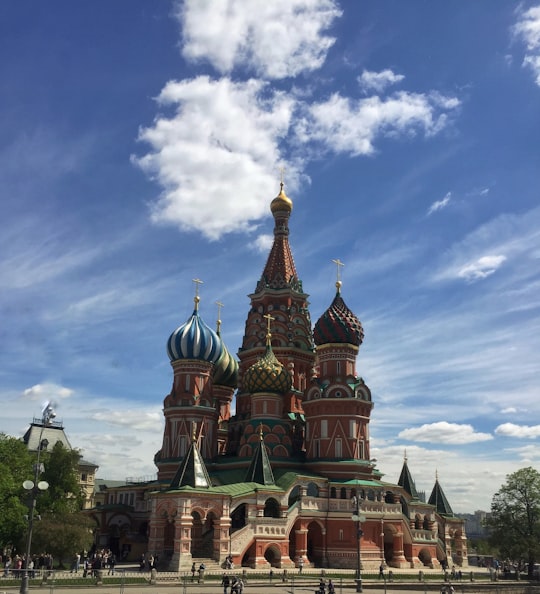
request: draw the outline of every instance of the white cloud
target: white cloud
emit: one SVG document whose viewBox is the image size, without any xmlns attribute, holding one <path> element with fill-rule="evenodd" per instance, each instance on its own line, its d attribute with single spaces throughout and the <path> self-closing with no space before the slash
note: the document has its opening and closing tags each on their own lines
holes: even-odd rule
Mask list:
<svg viewBox="0 0 540 594">
<path fill-rule="evenodd" d="M 473 280 L 484 278 L 500 268 L 505 261 L 511 262 L 512 266 L 505 267 L 507 278 L 511 278 L 511 283 L 508 287 L 508 291 L 512 291 L 512 309 L 527 307 L 532 303 L 538 303 L 537 293 L 530 290 L 535 280 L 533 276 L 537 268 L 537 261 L 540 250 L 540 208 L 536 207 L 520 215 L 508 214 L 504 213 L 481 225 L 453 246 L 443 255 L 441 269 L 432 276 L 435 281 L 460 279 Z"/>
<path fill-rule="evenodd" d="M 206 60 L 222 74 L 228 74 L 236 67 L 245 67 L 264 79 L 279 79 L 318 69 L 323 63 L 330 48 L 336 40 L 324 34 L 341 12 L 334 0 L 250 0 L 248 10 L 243 0 L 213 1 L 187 0 L 178 5 L 177 16 L 183 28 L 182 51 L 185 58 L 193 60 Z"/>
<path fill-rule="evenodd" d="M 434 101 L 430 95 L 401 92 L 383 100 L 375 96 L 356 101 L 335 93 L 326 101 L 306 107 L 307 114 L 299 121 L 296 131 L 298 138 L 303 144 L 315 140 L 336 153 L 346 152 L 354 156 L 373 154 L 374 150 L 374 141 L 379 136 L 395 137 L 400 135 L 413 136 L 420 130 L 428 136 L 438 133 L 447 123 L 448 115 L 438 109 L 441 103 L 440 96 Z M 458 101 L 449 100 L 450 109 L 458 105 Z"/>
<path fill-rule="evenodd" d="M 398 83 L 404 80 L 405 76 L 400 74 L 395 74 L 391 69 L 386 69 L 379 72 L 364 70 L 358 80 L 361 89 L 366 91 L 373 90 L 379 93 L 383 92 L 388 86 Z"/>
<path fill-rule="evenodd" d="M 72 397 L 74 393 L 73 390 L 53 383 L 43 383 L 41 384 L 37 384 L 24 390 L 21 396 L 24 400 L 38 401 L 42 403 L 51 402 L 55 402 Z"/>
<path fill-rule="evenodd" d="M 508 407 L 501 410 L 502 415 L 503 414 L 513 414 L 518 412 L 518 409 L 515 407 Z"/>
<path fill-rule="evenodd" d="M 127 427 L 132 429 L 152 431 L 155 430 L 161 430 L 163 423 L 163 416 L 159 410 L 151 411 L 129 410 L 107 410 L 109 411 L 97 412 L 90 415 L 92 419 L 108 425 Z"/>
<path fill-rule="evenodd" d="M 428 216 L 435 212 L 444 208 L 448 205 L 451 199 L 451 192 L 448 192 L 443 199 L 433 202 L 428 211 Z"/>
<path fill-rule="evenodd" d="M 278 166 L 282 161 L 278 143 L 288 133 L 294 102 L 281 93 L 270 91 L 262 81 L 233 82 L 227 78 L 212 80 L 205 75 L 194 79 L 181 82 L 168 82 L 157 99 L 161 106 L 176 106 L 176 113 L 171 117 L 159 116 L 152 127 L 140 130 L 139 139 L 150 144 L 153 151 L 142 157 L 133 159 L 144 171 L 156 178 L 164 190 L 153 210 L 153 221 L 174 223 L 184 230 L 201 230 L 209 239 L 218 239 L 221 235 L 234 231 L 248 231 L 254 228 L 252 222 L 268 214 L 267 188 L 276 186 Z M 288 187 L 294 189 L 296 176 L 295 165 L 288 164 Z"/>
<path fill-rule="evenodd" d="M 426 424 L 416 428 L 405 429 L 398 434 L 398 438 L 407 439 L 412 441 L 451 444 L 463 444 L 486 441 L 493 439 L 492 435 L 486 433 L 476 432 L 472 426 L 467 424 L 463 424 L 449 423 L 444 421 Z"/>
<path fill-rule="evenodd" d="M 521 13 L 519 19 L 513 28 L 513 33 L 525 43 L 527 51 L 523 60 L 523 66 L 531 69 L 535 77 L 536 84 L 540 87 L 540 5 L 534 6 Z"/>
<path fill-rule="evenodd" d="M 262 234 L 255 239 L 255 240 L 249 245 L 258 252 L 263 253 L 267 253 L 271 247 L 274 239 L 273 235 L 266 234 Z"/>
<path fill-rule="evenodd" d="M 495 430 L 495 434 L 507 437 L 524 438 L 535 438 L 540 436 L 540 425 L 532 426 L 522 425 L 518 425 L 511 423 L 506 423 L 499 425 Z"/>
<path fill-rule="evenodd" d="M 467 264 L 460 269 L 457 274 L 458 277 L 466 279 L 468 281 L 473 281 L 486 278 L 495 272 L 506 260 L 506 256 L 502 255 L 490 255 L 481 257 L 474 261 Z"/>
</svg>

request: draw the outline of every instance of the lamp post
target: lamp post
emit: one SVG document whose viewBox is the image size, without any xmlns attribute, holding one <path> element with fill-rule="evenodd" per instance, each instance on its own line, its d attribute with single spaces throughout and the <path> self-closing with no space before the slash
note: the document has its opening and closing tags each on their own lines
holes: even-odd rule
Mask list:
<svg viewBox="0 0 540 594">
<path fill-rule="evenodd" d="M 49 485 L 46 481 L 39 481 L 39 475 L 44 469 L 42 464 L 40 464 L 40 458 L 42 447 L 48 444 L 47 440 L 42 439 L 44 428 L 50 425 L 52 421 L 56 416 L 51 403 L 47 403 L 42 413 L 42 421 L 38 444 L 36 464 L 34 466 L 34 480 L 27 480 L 23 482 L 23 487 L 29 494 L 29 501 L 28 506 L 29 510 L 28 519 L 28 531 L 26 545 L 25 568 L 22 574 L 20 590 L 20 594 L 28 594 L 29 578 L 29 567 L 31 556 L 31 548 L 34 516 L 37 496 L 42 492 L 48 489 Z"/>
<path fill-rule="evenodd" d="M 356 576 L 355 580 L 356 584 L 356 592 L 362 592 L 361 561 L 361 540 L 363 533 L 362 528 L 362 524 L 366 519 L 365 515 L 360 514 L 360 505 L 361 503 L 359 497 L 355 495 L 352 497 L 351 501 L 353 508 L 353 512 L 352 519 L 356 526 L 357 550 L 357 561 Z"/>
</svg>

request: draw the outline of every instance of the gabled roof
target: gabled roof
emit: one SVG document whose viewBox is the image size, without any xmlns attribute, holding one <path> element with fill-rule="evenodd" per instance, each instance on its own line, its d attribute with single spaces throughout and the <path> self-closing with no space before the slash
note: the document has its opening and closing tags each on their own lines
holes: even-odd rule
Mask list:
<svg viewBox="0 0 540 594">
<path fill-rule="evenodd" d="M 454 516 L 454 513 L 449 503 L 437 478 L 428 502 L 429 504 L 434 506 L 439 514 L 447 516 Z"/>
<path fill-rule="evenodd" d="M 259 442 L 256 447 L 251 463 L 245 478 L 245 482 L 254 482 L 265 485 L 273 485 L 275 482 L 271 466 L 265 446 L 261 428 Z"/>
<path fill-rule="evenodd" d="M 212 486 L 211 480 L 201 454 L 198 448 L 195 437 L 193 439 L 190 448 L 188 451 L 169 486 L 169 490 L 177 489 L 188 486 L 195 488 L 208 488 Z"/>
</svg>

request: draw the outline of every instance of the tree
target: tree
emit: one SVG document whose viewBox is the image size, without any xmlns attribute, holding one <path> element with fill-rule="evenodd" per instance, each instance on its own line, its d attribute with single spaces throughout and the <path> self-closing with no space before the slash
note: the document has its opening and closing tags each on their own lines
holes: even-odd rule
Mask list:
<svg viewBox="0 0 540 594">
<path fill-rule="evenodd" d="M 0 508 L 1 512 L 0 529 L 0 550 L 6 548 L 14 548 L 22 551 L 24 541 L 23 537 L 27 522 L 24 516 L 29 513 L 26 504 L 26 494 L 22 485 L 24 481 L 33 478 L 32 463 L 32 457 L 22 441 L 4 434 L 0 434 Z"/>
<path fill-rule="evenodd" d="M 62 513 L 79 511 L 82 507 L 84 496 L 79 482 L 78 469 L 78 464 L 81 454 L 76 450 L 67 449 L 59 440 L 50 452 L 42 452 L 42 459 L 45 469 L 40 479 L 49 482 L 49 488 L 39 498 L 37 504 L 38 510 L 44 513 Z"/>
<path fill-rule="evenodd" d="M 89 549 L 93 542 L 92 528 L 96 526 L 93 521 L 79 512 L 69 512 L 46 513 L 41 520 L 34 525 L 34 551 L 47 551 L 59 562 L 59 566 L 63 568 L 63 561 L 71 560 L 77 552 Z"/>
<path fill-rule="evenodd" d="M 529 578 L 533 577 L 534 564 L 540 557 L 540 473 L 531 467 L 527 467 L 507 476 L 507 481 L 493 497 L 491 505 L 491 514 L 485 523 L 492 529 L 490 540 L 499 547 L 502 555 L 514 560 L 525 559 L 528 563 L 528 572 Z"/>
</svg>

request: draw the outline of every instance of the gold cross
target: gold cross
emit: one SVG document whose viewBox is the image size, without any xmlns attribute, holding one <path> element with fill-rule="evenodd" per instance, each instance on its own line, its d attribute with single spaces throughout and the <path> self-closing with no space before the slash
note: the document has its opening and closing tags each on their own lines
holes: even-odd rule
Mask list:
<svg viewBox="0 0 540 594">
<path fill-rule="evenodd" d="M 218 311 L 217 328 L 217 332 L 219 335 L 221 323 L 220 315 L 221 311 L 221 308 L 225 305 L 219 301 L 217 301 L 215 302 L 218 307 Z"/>
<path fill-rule="evenodd" d="M 337 268 L 337 281 L 339 282 L 341 281 L 340 277 L 341 275 L 341 271 L 340 269 L 345 265 L 338 259 L 333 259 L 332 262 L 336 264 Z"/>
<path fill-rule="evenodd" d="M 199 279 L 191 279 L 193 280 L 191 281 L 195 283 L 195 295 L 194 300 L 196 309 L 198 309 L 198 303 L 200 302 L 199 291 L 199 285 L 203 284 L 203 281 Z"/>
</svg>

